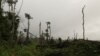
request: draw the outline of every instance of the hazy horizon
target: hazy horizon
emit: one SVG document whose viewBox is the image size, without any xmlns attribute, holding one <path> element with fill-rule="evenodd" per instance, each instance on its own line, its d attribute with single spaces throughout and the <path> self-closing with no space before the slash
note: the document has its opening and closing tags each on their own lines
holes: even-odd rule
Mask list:
<svg viewBox="0 0 100 56">
<path fill-rule="evenodd" d="M 99 23 L 100 19 L 99 20 L 100 16 L 100 5 L 99 7 L 100 3 L 99 3 L 100 1 L 98 0 L 23 0 L 23 4 L 20 15 L 23 18 L 25 19 L 20 20 L 25 24 L 26 27 L 27 20 L 24 18 L 24 13 L 29 13 L 34 19 L 31 20 L 31 25 L 30 32 L 34 34 L 34 35 L 38 35 L 39 33 L 38 34 L 39 23 L 42 22 L 42 29 L 45 30 L 46 28 L 46 24 L 45 22 L 49 21 L 51 22 L 52 32 L 52 36 L 57 37 L 63 37 L 61 38 L 65 39 L 69 36 L 72 37 L 74 36 L 74 32 L 78 33 L 78 35 L 79 37 L 77 38 L 82 38 L 82 11 L 81 13 L 82 9 L 82 8 L 84 5 L 85 3 L 86 7 L 84 11 L 85 13 L 85 24 L 86 34 L 86 38 L 93 40 L 100 40 L 100 21 Z M 18 9 L 21 4 L 22 0 L 20 0 L 18 4 L 17 3 L 18 7 Z M 24 28 L 24 26 L 22 26 L 20 27 Z"/>
</svg>

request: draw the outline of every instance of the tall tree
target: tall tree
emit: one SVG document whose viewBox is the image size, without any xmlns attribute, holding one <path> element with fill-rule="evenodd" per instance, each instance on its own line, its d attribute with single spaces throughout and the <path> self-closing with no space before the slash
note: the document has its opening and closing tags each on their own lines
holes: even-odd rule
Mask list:
<svg viewBox="0 0 100 56">
<path fill-rule="evenodd" d="M 11 37 L 12 37 L 12 40 L 16 39 L 17 38 L 17 30 L 19 25 L 19 18 L 18 15 L 16 15 L 16 13 L 14 11 L 12 11 L 12 9 L 15 10 L 15 8 L 16 6 L 15 6 L 16 4 L 15 3 L 17 3 L 17 0 L 7 0 L 5 1 L 8 4 L 8 7 L 10 5 L 10 7 L 12 7 L 11 11 L 8 10 L 8 11 L 4 11 L 3 8 L 1 7 L 2 6 L 2 1 L 4 1 L 4 0 L 0 0 L 0 37 L 2 40 L 11 40 Z M 11 6 L 11 4 L 15 4 Z M 12 36 L 13 33 L 13 36 Z M 11 2 L 13 2 L 11 3 Z M 15 29 L 13 30 L 13 29 Z M 12 7 L 13 6 L 13 7 Z M 12 12 L 11 11 L 12 11 Z"/>
<path fill-rule="evenodd" d="M 27 34 L 26 40 L 29 40 L 29 36 L 30 24 L 30 19 L 31 19 L 33 18 L 29 15 L 31 14 L 25 13 L 25 17 L 28 19 L 28 23 Z"/>
<path fill-rule="evenodd" d="M 83 8 L 82 7 L 82 12 L 83 18 L 82 16 L 83 21 L 83 25 L 82 23 L 83 29 L 83 39 L 85 39 L 85 23 L 84 14 L 85 4 Z"/>
<path fill-rule="evenodd" d="M 51 35 L 51 25 L 50 27 L 51 22 L 45 22 L 47 23 L 47 27 L 46 32 L 47 41 L 50 39 Z"/>
</svg>

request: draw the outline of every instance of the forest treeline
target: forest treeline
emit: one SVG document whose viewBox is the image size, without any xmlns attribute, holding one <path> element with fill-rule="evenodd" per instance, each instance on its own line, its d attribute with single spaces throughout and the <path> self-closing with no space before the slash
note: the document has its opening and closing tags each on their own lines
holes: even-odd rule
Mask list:
<svg viewBox="0 0 100 56">
<path fill-rule="evenodd" d="M 91 56 L 100 56 L 100 42 L 98 41 L 91 41 L 87 39 L 88 40 L 84 39 L 77 39 L 77 34 L 72 38 L 74 39 L 70 39 L 70 37 L 67 38 L 69 39 L 62 40 L 62 38 L 58 37 L 60 38 L 54 39 L 53 35 L 52 37 L 51 26 L 51 22 L 46 22 L 47 27 L 46 27 L 45 31 L 42 31 L 42 28 L 41 23 L 40 21 L 39 28 L 39 37 L 35 36 L 31 37 L 30 34 L 33 34 L 29 32 L 30 28 L 30 20 L 33 18 L 29 15 L 31 14 L 25 13 L 25 17 L 27 20 L 28 24 L 27 29 L 24 29 L 21 31 L 18 30 L 20 22 L 21 22 L 20 20 L 21 16 L 19 16 L 19 12 L 16 12 L 16 7 L 18 0 L 0 0 L 0 56 L 86 56 L 90 55 Z M 3 7 L 6 6 L 3 4 L 8 4 L 6 5 L 8 9 L 6 12 L 5 9 L 7 9 Z M 24 31 L 26 34 L 26 35 L 23 33 Z"/>
</svg>

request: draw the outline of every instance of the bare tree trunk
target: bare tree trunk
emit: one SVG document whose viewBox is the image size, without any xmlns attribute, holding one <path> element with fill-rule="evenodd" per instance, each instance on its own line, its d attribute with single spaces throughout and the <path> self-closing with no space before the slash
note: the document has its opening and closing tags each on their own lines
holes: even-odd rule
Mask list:
<svg viewBox="0 0 100 56">
<path fill-rule="evenodd" d="M 83 19 L 82 17 L 83 21 L 83 25 L 82 23 L 83 27 L 83 39 L 85 39 L 85 23 L 84 14 L 85 4 L 84 7 L 82 9 Z"/>
<path fill-rule="evenodd" d="M 0 0 L 0 16 L 2 13 L 2 7 L 1 9 L 2 4 L 2 0 Z"/>
<path fill-rule="evenodd" d="M 27 41 L 29 38 L 29 34 L 30 22 L 28 18 L 28 24 L 27 35 Z"/>
<path fill-rule="evenodd" d="M 40 21 L 39 28 L 39 35 L 41 38 L 41 23 Z"/>
</svg>

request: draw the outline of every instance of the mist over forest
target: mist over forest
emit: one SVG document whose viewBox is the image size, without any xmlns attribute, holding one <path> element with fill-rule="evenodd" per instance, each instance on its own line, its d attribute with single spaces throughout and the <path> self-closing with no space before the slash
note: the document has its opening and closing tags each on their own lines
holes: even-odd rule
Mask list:
<svg viewBox="0 0 100 56">
<path fill-rule="evenodd" d="M 92 0 L 0 0 L 0 56 L 89 56 L 87 55 L 94 56 L 100 56 L 100 33 L 99 24 L 100 6 L 100 1 L 94 0 L 90 1 Z"/>
</svg>

